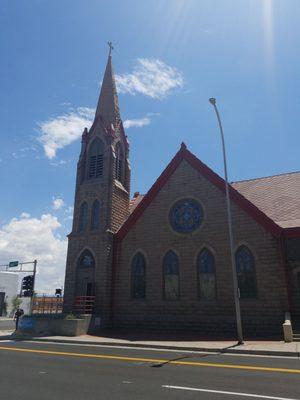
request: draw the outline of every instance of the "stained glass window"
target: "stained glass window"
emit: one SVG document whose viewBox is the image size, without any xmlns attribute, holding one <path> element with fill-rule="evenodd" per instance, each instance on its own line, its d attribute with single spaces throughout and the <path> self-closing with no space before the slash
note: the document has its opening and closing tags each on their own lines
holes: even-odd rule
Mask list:
<svg viewBox="0 0 300 400">
<path fill-rule="evenodd" d="M 88 161 L 87 178 L 90 179 L 97 178 L 103 175 L 103 155 L 104 149 L 103 142 L 98 138 L 96 138 L 91 145 L 89 149 L 88 156 Z"/>
<path fill-rule="evenodd" d="M 79 259 L 78 266 L 84 268 L 88 268 L 88 267 L 92 268 L 95 267 L 95 261 L 93 256 L 91 252 L 90 251 L 86 249 L 81 255 Z"/>
<path fill-rule="evenodd" d="M 163 260 L 163 283 L 164 299 L 169 300 L 175 300 L 179 298 L 179 263 L 177 255 L 173 251 L 169 251 L 165 256 Z"/>
<path fill-rule="evenodd" d="M 80 207 L 79 218 L 79 231 L 83 231 L 85 230 L 87 225 L 88 207 L 86 202 L 83 202 Z"/>
<path fill-rule="evenodd" d="M 92 207 L 91 220 L 91 229 L 94 230 L 98 229 L 100 224 L 100 204 L 98 200 L 95 200 Z"/>
<path fill-rule="evenodd" d="M 244 246 L 240 246 L 236 252 L 236 263 L 238 282 L 239 289 L 241 298 L 256 298 L 256 284 L 255 263 L 254 258 L 252 253 L 249 248 L 243 245 Z"/>
<path fill-rule="evenodd" d="M 169 215 L 169 220 L 171 225 L 174 230 L 180 233 L 190 233 L 197 229 L 201 224 L 203 220 L 203 211 L 201 206 L 196 200 L 192 199 L 183 199 L 175 203 L 171 209 Z"/>
<path fill-rule="evenodd" d="M 146 276 L 145 278 L 146 270 L 146 265 L 145 260 L 142 254 L 141 253 L 137 253 L 134 257 L 132 261 L 132 297 L 135 298 L 145 298 L 146 292 Z"/>
<path fill-rule="evenodd" d="M 199 298 L 209 300 L 215 299 L 216 295 L 216 285 L 215 266 L 215 262 L 213 254 L 207 249 L 203 249 L 198 255 L 197 260 L 198 279 L 199 291 Z"/>
</svg>

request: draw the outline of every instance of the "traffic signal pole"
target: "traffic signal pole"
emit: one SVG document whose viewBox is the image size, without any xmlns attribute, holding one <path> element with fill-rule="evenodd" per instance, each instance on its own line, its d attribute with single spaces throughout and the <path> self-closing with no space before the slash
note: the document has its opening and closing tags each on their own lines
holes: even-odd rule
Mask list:
<svg viewBox="0 0 300 400">
<path fill-rule="evenodd" d="M 29 315 L 32 315 L 33 304 L 34 294 L 35 280 L 37 265 L 37 260 L 34 260 L 33 265 L 34 263 L 33 278 L 32 295 L 31 294 L 30 304 Z"/>
</svg>

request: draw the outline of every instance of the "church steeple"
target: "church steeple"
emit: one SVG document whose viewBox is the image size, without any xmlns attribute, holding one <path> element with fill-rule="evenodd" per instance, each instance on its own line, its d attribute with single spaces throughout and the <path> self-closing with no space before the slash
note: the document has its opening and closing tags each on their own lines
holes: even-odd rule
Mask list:
<svg viewBox="0 0 300 400">
<path fill-rule="evenodd" d="M 97 106 L 95 118 L 101 117 L 105 123 L 111 123 L 115 125 L 120 119 L 118 99 L 116 88 L 115 78 L 112 65 L 112 59 L 111 52 L 113 48 L 111 42 L 108 42 L 109 48 L 109 52 L 108 59 L 105 71 L 100 94 Z"/>
<path fill-rule="evenodd" d="M 81 296 L 95 296 L 95 302 L 93 312 L 101 316 L 101 323 L 104 327 L 109 320 L 111 302 L 110 298 L 111 294 L 112 259 L 114 240 L 114 235 L 122 225 L 129 215 L 130 179 L 129 148 L 120 115 L 111 55 L 112 46 L 109 42 L 110 48 L 94 122 L 89 130 L 85 129 L 82 136 L 82 146 L 77 168 L 73 225 L 69 240 L 66 274 L 64 311 L 71 312 L 74 308 L 74 299 Z"/>
</svg>

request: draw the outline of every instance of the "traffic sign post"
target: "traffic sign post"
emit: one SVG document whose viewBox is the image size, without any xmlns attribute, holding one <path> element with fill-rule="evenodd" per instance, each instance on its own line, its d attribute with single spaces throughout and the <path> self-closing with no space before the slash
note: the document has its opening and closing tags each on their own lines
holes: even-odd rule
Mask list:
<svg viewBox="0 0 300 400">
<path fill-rule="evenodd" d="M 10 263 L 9 261 L 8 268 L 18 267 L 17 266 L 19 265 L 19 261 L 11 261 Z"/>
</svg>

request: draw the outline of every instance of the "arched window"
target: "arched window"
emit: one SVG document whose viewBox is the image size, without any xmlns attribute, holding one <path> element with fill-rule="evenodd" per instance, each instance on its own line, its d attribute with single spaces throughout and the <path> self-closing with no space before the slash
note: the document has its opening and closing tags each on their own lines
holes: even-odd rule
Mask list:
<svg viewBox="0 0 300 400">
<path fill-rule="evenodd" d="M 237 249 L 236 254 L 236 263 L 238 282 L 239 289 L 241 298 L 256 298 L 256 284 L 255 263 L 254 258 L 252 253 L 247 246 L 242 245 Z"/>
<path fill-rule="evenodd" d="M 83 231 L 85 230 L 87 225 L 88 207 L 86 202 L 83 202 L 80 207 L 79 218 L 79 231 Z"/>
<path fill-rule="evenodd" d="M 91 229 L 94 230 L 98 229 L 100 225 L 100 204 L 98 200 L 95 200 L 92 206 L 91 219 Z"/>
<path fill-rule="evenodd" d="M 97 178 L 103 175 L 103 157 L 104 149 L 103 142 L 98 138 L 96 138 L 91 145 L 88 152 L 88 159 L 87 178 L 90 179 Z"/>
<path fill-rule="evenodd" d="M 94 268 L 95 266 L 95 260 L 92 254 L 88 249 L 84 250 L 80 257 L 78 261 L 78 267 L 81 268 Z"/>
<path fill-rule="evenodd" d="M 145 298 L 146 292 L 146 281 L 145 277 L 146 271 L 146 265 L 145 260 L 142 254 L 141 253 L 137 253 L 134 257 L 132 261 L 131 267 L 132 279 L 132 297 L 135 298 Z"/>
<path fill-rule="evenodd" d="M 116 158 L 115 171 L 115 177 L 118 181 L 122 182 L 123 178 L 123 166 L 124 158 L 122 148 L 119 142 L 118 142 L 115 149 Z"/>
<path fill-rule="evenodd" d="M 179 298 L 179 263 L 177 255 L 173 251 L 169 251 L 165 256 L 163 260 L 163 291 L 164 299 L 169 300 L 175 300 Z"/>
<path fill-rule="evenodd" d="M 214 255 L 207 249 L 205 248 L 198 254 L 197 261 L 198 282 L 199 294 L 199 298 L 209 300 L 215 299 L 216 295 L 216 287 L 215 264 Z"/>
</svg>

